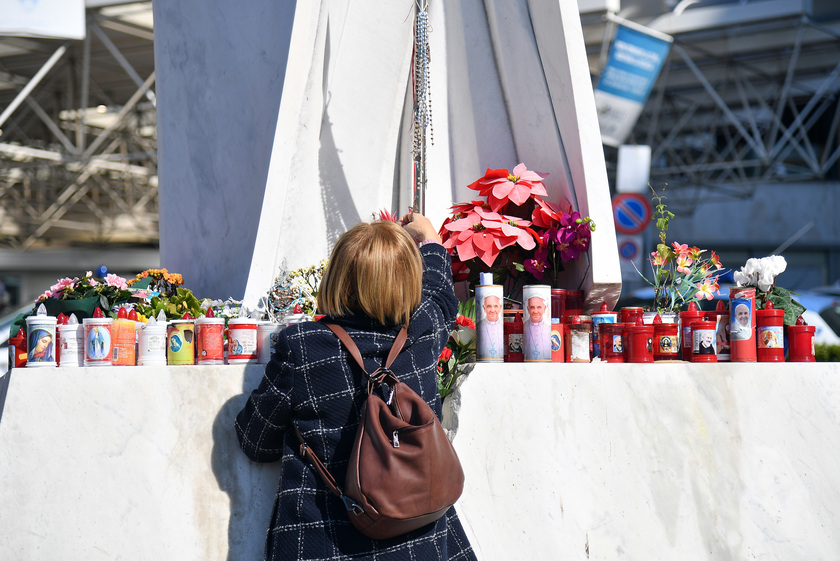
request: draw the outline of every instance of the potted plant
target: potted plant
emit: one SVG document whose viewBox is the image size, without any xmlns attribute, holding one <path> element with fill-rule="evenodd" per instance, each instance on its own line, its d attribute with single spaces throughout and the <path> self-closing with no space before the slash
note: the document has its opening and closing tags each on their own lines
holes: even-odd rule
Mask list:
<svg viewBox="0 0 840 561">
<path fill-rule="evenodd" d="M 655 203 L 654 219 L 658 231 L 659 243 L 648 259 L 652 271 L 650 278 L 636 269 L 642 279 L 654 288 L 654 299 L 651 309 L 661 315 L 663 320 L 668 316 L 674 316 L 684 307 L 693 302 L 697 303 L 703 299 L 712 300 L 719 291 L 719 276 L 725 272 L 718 257 L 713 250 L 705 257 L 706 250 L 688 246 L 675 241 L 670 244 L 666 241 L 669 224 L 674 215 L 666 207 L 664 193 L 657 193 L 651 186 L 652 199 Z"/>
</svg>

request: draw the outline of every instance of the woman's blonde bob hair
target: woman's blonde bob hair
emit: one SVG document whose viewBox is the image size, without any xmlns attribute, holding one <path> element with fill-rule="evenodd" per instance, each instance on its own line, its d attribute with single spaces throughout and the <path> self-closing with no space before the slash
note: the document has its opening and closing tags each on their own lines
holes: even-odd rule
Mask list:
<svg viewBox="0 0 840 561">
<path fill-rule="evenodd" d="M 407 323 L 413 310 L 421 301 L 423 264 L 417 246 L 409 234 L 398 224 L 388 221 L 377 221 L 370 223 L 360 223 L 339 237 L 322 278 L 317 299 L 318 312 L 334 317 L 343 317 L 361 312 L 383 325 L 397 325 Z"/>
</svg>

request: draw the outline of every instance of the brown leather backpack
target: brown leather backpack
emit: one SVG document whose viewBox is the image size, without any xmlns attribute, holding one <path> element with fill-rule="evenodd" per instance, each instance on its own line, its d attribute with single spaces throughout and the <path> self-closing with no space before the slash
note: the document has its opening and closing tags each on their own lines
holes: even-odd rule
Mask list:
<svg viewBox="0 0 840 561">
<path fill-rule="evenodd" d="M 386 539 L 403 534 L 433 522 L 439 518 L 457 501 L 463 491 L 464 475 L 458 457 L 434 412 L 423 399 L 408 386 L 398 380 L 389 368 L 406 341 L 407 333 L 405 326 L 397 336 L 384 365 L 371 374 L 367 373 L 358 348 L 344 329 L 337 325 L 325 323 L 339 338 L 367 376 L 368 397 L 364 405 L 349 462 L 344 489 L 340 488 L 317 455 L 307 446 L 300 432 L 295 428 L 299 441 L 301 456 L 313 466 L 331 491 L 343 501 L 352 524 L 364 535 L 374 539 Z M 384 384 L 388 391 L 387 403 L 375 390 Z"/>
</svg>

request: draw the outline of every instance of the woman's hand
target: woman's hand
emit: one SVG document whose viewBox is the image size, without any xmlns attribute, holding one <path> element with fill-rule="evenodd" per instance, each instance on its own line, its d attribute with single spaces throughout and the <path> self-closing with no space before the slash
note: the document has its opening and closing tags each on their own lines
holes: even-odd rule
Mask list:
<svg viewBox="0 0 840 561">
<path fill-rule="evenodd" d="M 428 218 L 421 214 L 412 212 L 405 215 L 401 218 L 399 222 L 418 244 L 426 240 L 432 240 L 439 244 L 441 240 L 440 237 Z"/>
</svg>

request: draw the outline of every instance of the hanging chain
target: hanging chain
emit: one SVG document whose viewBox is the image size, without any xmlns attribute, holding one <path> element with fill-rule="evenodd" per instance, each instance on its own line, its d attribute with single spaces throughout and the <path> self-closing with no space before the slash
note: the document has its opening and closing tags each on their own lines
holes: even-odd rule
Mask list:
<svg viewBox="0 0 840 561">
<path fill-rule="evenodd" d="M 431 92 L 429 72 L 430 53 L 428 38 L 428 0 L 416 0 L 418 12 L 415 20 L 414 37 L 413 92 L 413 109 L 414 117 L 413 140 L 414 184 L 414 200 L 413 209 L 418 212 L 425 212 L 424 196 L 426 183 L 426 131 L 429 130 L 431 144 L 434 145 L 431 104 Z"/>
</svg>

